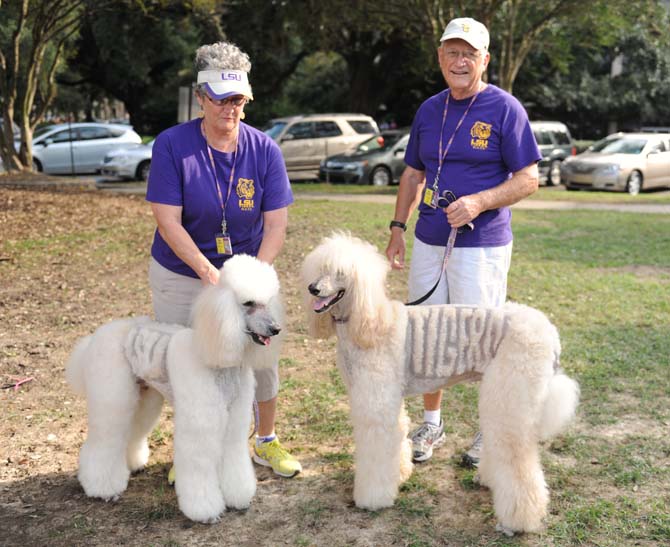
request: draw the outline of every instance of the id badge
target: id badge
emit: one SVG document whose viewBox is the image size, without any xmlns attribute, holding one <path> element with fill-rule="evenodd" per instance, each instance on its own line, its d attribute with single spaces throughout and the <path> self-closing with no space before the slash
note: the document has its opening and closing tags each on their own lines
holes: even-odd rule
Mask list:
<svg viewBox="0 0 670 547">
<path fill-rule="evenodd" d="M 232 245 L 229 233 L 216 233 L 215 237 L 217 253 L 221 255 L 233 255 Z"/>
<path fill-rule="evenodd" d="M 434 209 L 438 208 L 437 207 L 437 199 L 436 201 L 437 194 L 430 188 L 426 188 L 424 194 L 423 203 Z"/>
</svg>

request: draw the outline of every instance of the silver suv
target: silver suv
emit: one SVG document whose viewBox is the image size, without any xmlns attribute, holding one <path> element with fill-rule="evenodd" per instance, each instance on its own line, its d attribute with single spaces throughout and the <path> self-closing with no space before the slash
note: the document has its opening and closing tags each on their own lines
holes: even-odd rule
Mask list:
<svg viewBox="0 0 670 547">
<path fill-rule="evenodd" d="M 332 114 L 317 114 L 303 115 L 273 119 L 265 130 L 279 145 L 285 160 L 290 180 L 318 178 L 320 161 L 328 156 L 339 154 L 355 147 L 360 143 L 379 133 L 379 129 L 374 119 L 367 115 L 346 113 L 336 113 Z"/>
<path fill-rule="evenodd" d="M 555 186 L 561 184 L 561 176 L 560 172 L 561 164 L 567 157 L 576 155 L 576 148 L 573 143 L 570 133 L 566 125 L 562 123 L 553 121 L 531 121 L 531 127 L 536 140 L 541 152 L 542 158 L 538 165 L 540 177 L 540 182 L 544 182 L 548 186 Z"/>
</svg>

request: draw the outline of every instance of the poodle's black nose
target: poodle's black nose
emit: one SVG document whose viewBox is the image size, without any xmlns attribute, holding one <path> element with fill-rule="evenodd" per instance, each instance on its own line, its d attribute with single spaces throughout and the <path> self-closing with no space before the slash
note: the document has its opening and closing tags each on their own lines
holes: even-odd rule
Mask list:
<svg viewBox="0 0 670 547">
<path fill-rule="evenodd" d="M 313 283 L 309 285 L 308 289 L 311 294 L 315 296 L 318 296 L 320 292 L 315 283 Z"/>
<path fill-rule="evenodd" d="M 275 326 L 271 326 L 269 330 L 270 330 L 271 336 L 274 336 L 280 333 L 281 331 L 281 329 L 279 327 Z"/>
</svg>

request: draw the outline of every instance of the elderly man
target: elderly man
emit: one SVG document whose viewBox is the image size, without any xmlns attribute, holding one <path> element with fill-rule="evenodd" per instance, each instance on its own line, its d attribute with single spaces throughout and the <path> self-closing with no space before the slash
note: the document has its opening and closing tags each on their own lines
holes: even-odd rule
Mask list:
<svg viewBox="0 0 670 547">
<path fill-rule="evenodd" d="M 408 220 L 417 205 L 419 210 L 409 274 L 408 288 L 410 300 L 425 298 L 424 304 L 457 304 L 487 306 L 501 306 L 506 299 L 507 277 L 512 253 L 511 205 L 536 191 L 538 184 L 537 163 L 541 157 L 524 109 L 514 97 L 481 79 L 490 61 L 488 29 L 481 23 L 471 18 L 458 18 L 449 22 L 442 36 L 438 52 L 439 64 L 448 88 L 424 101 L 415 116 L 405 157 L 407 167 L 401 177 L 386 255 L 395 269 L 403 269 L 406 249 L 404 234 Z M 424 394 L 424 423 L 412 433 L 414 462 L 427 461 L 432 455 L 433 449 L 445 440 L 440 408 L 442 392 Z M 477 466 L 482 439 L 478 432 L 471 448 L 463 456 L 464 465 Z M 452 229 L 457 229 L 458 235 L 448 243 Z M 447 260 L 446 272 L 442 272 L 445 256 Z"/>
</svg>

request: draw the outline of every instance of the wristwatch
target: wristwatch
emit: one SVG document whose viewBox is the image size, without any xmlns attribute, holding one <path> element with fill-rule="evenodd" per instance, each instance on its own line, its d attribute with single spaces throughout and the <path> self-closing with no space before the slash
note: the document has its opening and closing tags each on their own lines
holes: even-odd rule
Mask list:
<svg viewBox="0 0 670 547">
<path fill-rule="evenodd" d="M 403 232 L 407 230 L 407 225 L 404 223 L 396 220 L 392 220 L 389 225 L 389 229 L 393 229 L 391 228 L 396 227 L 402 228 Z"/>
</svg>

